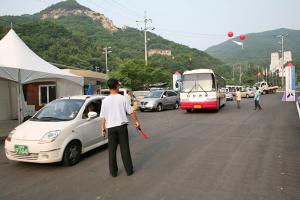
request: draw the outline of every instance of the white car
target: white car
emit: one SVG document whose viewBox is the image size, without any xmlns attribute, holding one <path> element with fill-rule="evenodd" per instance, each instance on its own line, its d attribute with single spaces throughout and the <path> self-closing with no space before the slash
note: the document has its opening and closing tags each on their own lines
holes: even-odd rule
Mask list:
<svg viewBox="0 0 300 200">
<path fill-rule="evenodd" d="M 106 97 L 100 96 L 75 96 L 71 97 L 58 99 L 53 101 L 39 111 L 31 118 L 22 124 L 16 127 L 8 136 L 5 141 L 5 151 L 6 155 L 9 160 L 37 163 L 49 163 L 62 161 L 66 165 L 73 165 L 79 162 L 81 154 L 105 144 L 109 141 L 100 135 L 100 116 L 99 118 L 102 100 Z"/>
</svg>

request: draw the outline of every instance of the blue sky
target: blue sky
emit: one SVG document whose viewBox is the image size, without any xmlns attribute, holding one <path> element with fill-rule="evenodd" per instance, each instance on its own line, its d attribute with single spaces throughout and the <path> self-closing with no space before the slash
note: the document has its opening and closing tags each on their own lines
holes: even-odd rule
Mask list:
<svg viewBox="0 0 300 200">
<path fill-rule="evenodd" d="M 153 21 L 152 26 L 156 28 L 153 32 L 163 36 L 164 38 L 202 50 L 227 40 L 226 33 L 231 30 L 236 35 L 247 33 L 258 32 L 281 28 L 288 28 L 300 30 L 300 0 L 287 0 L 283 1 L 275 0 L 247 0 L 249 1 L 235 0 L 228 1 L 222 0 L 188 0 L 184 1 L 174 0 L 115 0 L 76 0 L 81 4 L 107 16 L 119 27 L 126 25 L 133 27 L 138 28 L 136 21 L 143 19 L 145 9 L 148 16 Z M 10 15 L 33 14 L 61 0 L 1 0 L 0 15 Z"/>
</svg>

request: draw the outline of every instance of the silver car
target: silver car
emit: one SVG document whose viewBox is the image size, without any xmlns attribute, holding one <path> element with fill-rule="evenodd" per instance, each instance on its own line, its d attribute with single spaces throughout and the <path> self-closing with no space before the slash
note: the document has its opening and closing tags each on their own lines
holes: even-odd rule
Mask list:
<svg viewBox="0 0 300 200">
<path fill-rule="evenodd" d="M 152 91 L 146 96 L 141 100 L 139 102 L 139 110 L 143 112 L 143 111 L 148 110 L 152 110 L 160 112 L 161 111 L 165 109 L 178 109 L 180 100 L 178 93 L 174 92 L 176 91 L 166 90 L 154 90 L 156 91 Z"/>
</svg>

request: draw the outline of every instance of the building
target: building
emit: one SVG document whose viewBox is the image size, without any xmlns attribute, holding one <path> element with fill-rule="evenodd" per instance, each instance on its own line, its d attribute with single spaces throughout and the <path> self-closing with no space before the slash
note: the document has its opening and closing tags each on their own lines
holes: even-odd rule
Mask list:
<svg viewBox="0 0 300 200">
<path fill-rule="evenodd" d="M 154 55 L 169 56 L 171 56 L 171 50 L 167 50 L 155 49 L 150 49 L 148 52 L 148 56 L 150 57 Z"/>
<path fill-rule="evenodd" d="M 270 70 L 273 74 L 274 73 L 278 72 L 279 77 L 282 77 L 282 66 L 286 64 L 287 63 L 292 61 L 292 55 L 291 51 L 285 51 L 284 54 L 284 64 L 282 58 L 282 56 L 281 58 L 278 52 L 271 53 L 271 59 Z M 283 73 L 284 75 L 284 71 L 283 69 Z"/>
<path fill-rule="evenodd" d="M 107 81 L 109 78 L 107 74 L 102 73 L 89 70 L 77 69 L 64 69 L 64 71 L 84 78 L 84 94 L 87 94 L 88 86 L 91 85 L 93 94 L 100 94 L 101 87 L 105 86 L 106 88 Z"/>
</svg>

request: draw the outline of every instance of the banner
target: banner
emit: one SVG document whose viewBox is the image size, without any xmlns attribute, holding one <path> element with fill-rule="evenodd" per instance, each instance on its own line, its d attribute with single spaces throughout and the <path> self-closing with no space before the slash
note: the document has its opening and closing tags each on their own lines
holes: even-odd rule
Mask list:
<svg viewBox="0 0 300 200">
<path fill-rule="evenodd" d="M 295 66 L 293 64 L 289 63 L 285 68 L 286 85 L 285 96 L 285 101 L 296 101 L 295 83 Z"/>
<path fill-rule="evenodd" d="M 179 72 L 175 72 L 173 75 L 173 90 L 178 91 L 180 91 L 181 87 L 180 88 L 181 84 L 181 74 Z"/>
</svg>

